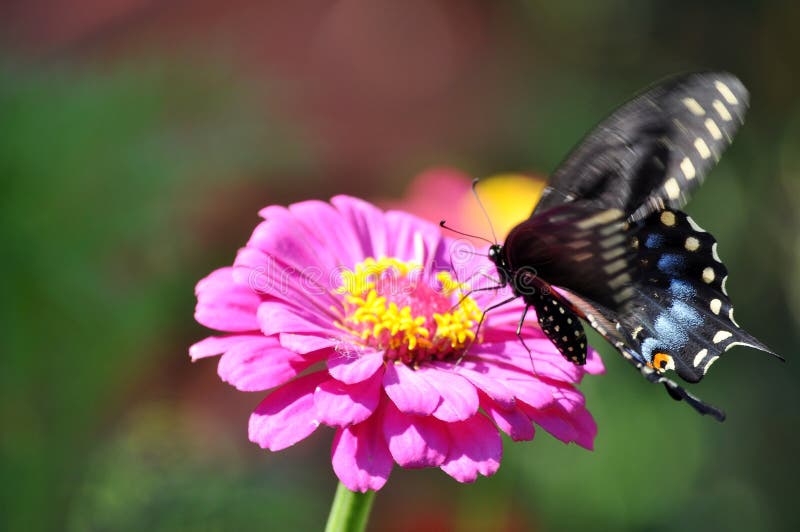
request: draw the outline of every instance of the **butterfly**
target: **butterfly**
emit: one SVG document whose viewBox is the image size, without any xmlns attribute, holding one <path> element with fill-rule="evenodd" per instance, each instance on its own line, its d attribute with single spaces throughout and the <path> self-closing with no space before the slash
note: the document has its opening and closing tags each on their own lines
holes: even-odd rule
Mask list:
<svg viewBox="0 0 800 532">
<path fill-rule="evenodd" d="M 512 229 L 503 243 L 490 246 L 488 257 L 495 264 L 502 286 L 507 286 L 526 303 L 516 333 L 525 344 L 520 333 L 528 310 L 533 307 L 542 330 L 565 358 L 578 365 L 585 364 L 588 345 L 581 318 L 611 343 L 649 382 L 662 383 L 673 398 L 686 401 L 699 412 L 723 421 L 726 415 L 719 409 L 700 400 L 664 374 L 673 369 L 685 382 L 699 382 L 722 354 L 736 345 L 748 346 L 780 357 L 737 325 L 726 287 L 728 272 L 719 257 L 716 240 L 681 209 L 718 160 L 743 121 L 749 96 L 742 82 L 728 73 L 698 72 L 665 79 L 624 104 L 593 129 L 554 172 L 531 216 Z"/>
</svg>

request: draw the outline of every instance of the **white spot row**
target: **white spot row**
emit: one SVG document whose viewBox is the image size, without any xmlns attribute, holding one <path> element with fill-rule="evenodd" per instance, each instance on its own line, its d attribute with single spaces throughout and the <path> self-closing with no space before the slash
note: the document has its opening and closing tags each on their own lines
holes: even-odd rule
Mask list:
<svg viewBox="0 0 800 532">
<path fill-rule="evenodd" d="M 669 198 L 674 200 L 680 198 L 680 187 L 678 182 L 676 178 L 672 177 L 666 181 L 664 185 L 664 189 L 668 197 Z"/>
</svg>

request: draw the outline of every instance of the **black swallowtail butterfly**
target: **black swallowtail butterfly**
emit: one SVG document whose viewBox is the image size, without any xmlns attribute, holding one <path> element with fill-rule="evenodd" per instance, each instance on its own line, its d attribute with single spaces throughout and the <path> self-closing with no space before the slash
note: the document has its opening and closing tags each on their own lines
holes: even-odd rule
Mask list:
<svg viewBox="0 0 800 532">
<path fill-rule="evenodd" d="M 586 320 L 652 383 L 663 383 L 673 398 L 687 401 L 698 411 L 724 421 L 724 412 L 701 401 L 663 374 L 672 369 L 685 381 L 698 382 L 722 353 L 739 344 L 775 354 L 737 325 L 726 289 L 727 272 L 718 255 L 716 240 L 680 209 L 687 203 L 689 192 L 697 187 L 728 145 L 743 120 L 749 94 L 738 78 L 726 73 L 692 73 L 663 80 L 619 108 L 592 130 L 553 174 L 530 218 L 511 229 L 504 244 L 491 246 L 489 253 L 504 285 L 510 285 L 515 295 L 534 308 L 542 329 L 564 357 L 578 365 L 586 362 L 587 340 L 579 318 Z"/>
</svg>

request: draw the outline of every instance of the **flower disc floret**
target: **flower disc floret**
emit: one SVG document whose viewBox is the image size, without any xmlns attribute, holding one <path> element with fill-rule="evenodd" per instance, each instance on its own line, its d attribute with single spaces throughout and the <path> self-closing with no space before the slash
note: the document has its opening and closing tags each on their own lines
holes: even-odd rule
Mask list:
<svg viewBox="0 0 800 532">
<path fill-rule="evenodd" d="M 354 269 L 342 271 L 342 284 L 334 292 L 344 296 L 345 319 L 336 322 L 336 326 L 358 338 L 365 346 L 383 350 L 386 358 L 416 364 L 434 358 L 441 360 L 453 357 L 459 358 L 475 338 L 475 330 L 481 317 L 481 312 L 473 298 L 461 292 L 466 286 L 454 280 L 449 272 L 438 272 L 436 276 L 439 286 L 434 288 L 421 280 L 422 266 L 413 262 L 404 262 L 394 258 L 369 258 L 356 265 Z"/>
</svg>

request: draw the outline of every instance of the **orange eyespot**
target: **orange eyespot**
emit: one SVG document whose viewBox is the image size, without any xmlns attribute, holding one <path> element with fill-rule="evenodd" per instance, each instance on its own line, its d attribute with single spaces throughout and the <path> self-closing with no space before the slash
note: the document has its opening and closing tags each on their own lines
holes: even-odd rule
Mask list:
<svg viewBox="0 0 800 532">
<path fill-rule="evenodd" d="M 658 352 L 654 355 L 652 363 L 647 364 L 658 371 L 663 371 L 669 369 L 674 369 L 674 364 L 671 356 L 666 353 Z"/>
</svg>

